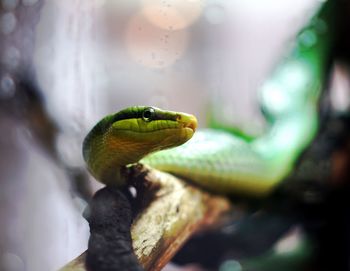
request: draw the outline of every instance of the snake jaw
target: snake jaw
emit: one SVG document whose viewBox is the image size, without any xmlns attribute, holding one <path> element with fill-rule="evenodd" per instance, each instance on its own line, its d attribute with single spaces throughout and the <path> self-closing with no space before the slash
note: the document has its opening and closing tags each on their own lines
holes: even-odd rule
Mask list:
<svg viewBox="0 0 350 271">
<path fill-rule="evenodd" d="M 191 123 L 187 126 L 185 127 L 188 128 L 189 128 L 193 130 L 193 132 L 195 132 L 197 127 L 197 124 L 193 123 Z"/>
<path fill-rule="evenodd" d="M 192 130 L 194 134 L 198 125 L 198 122 L 196 117 L 192 115 L 184 113 L 180 113 L 179 115 L 178 113 L 177 121 L 181 124 L 183 128 L 188 128 Z"/>
</svg>

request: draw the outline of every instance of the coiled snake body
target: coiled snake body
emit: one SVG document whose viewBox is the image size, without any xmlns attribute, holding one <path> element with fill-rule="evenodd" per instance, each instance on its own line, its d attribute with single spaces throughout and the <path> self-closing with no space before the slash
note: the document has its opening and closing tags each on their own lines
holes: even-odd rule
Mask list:
<svg viewBox="0 0 350 271">
<path fill-rule="evenodd" d="M 138 106 L 128 108 L 117 113 L 106 117 L 99 122 L 86 137 L 83 146 L 83 155 L 90 171 L 98 180 L 106 184 L 120 186 L 125 182 L 120 173 L 123 167 L 138 162 L 143 163 L 160 170 L 176 174 L 192 181 L 213 191 L 222 193 L 241 192 L 256 195 L 266 194 L 278 181 L 283 173 L 274 168 L 274 160 L 263 157 L 263 154 L 258 152 L 258 146 L 225 132 L 212 129 L 205 129 L 194 134 L 197 124 L 196 118 L 191 115 L 178 112 L 168 111 L 153 107 Z"/>
<path fill-rule="evenodd" d="M 317 127 L 318 104 L 322 86 L 328 72 L 336 31 L 329 31 L 336 28 L 337 22 L 335 13 L 336 1 L 327 1 L 310 23 L 300 32 L 294 49 L 262 87 L 260 94 L 261 107 L 269 127 L 265 134 L 250 143 L 241 137 L 223 131 L 208 129 L 194 133 L 197 123 L 194 116 L 183 113 L 168 111 L 152 107 L 141 106 L 128 108 L 103 119 L 95 126 L 85 139 L 83 146 L 83 155 L 90 171 L 99 181 L 107 184 L 122 185 L 124 181 L 120 173 L 123 167 L 139 161 L 158 169 L 179 175 L 213 191 L 224 193 L 240 193 L 260 196 L 268 194 L 292 169 L 296 160 L 315 135 Z M 312 41 L 304 39 L 311 35 L 315 37 Z"/>
</svg>

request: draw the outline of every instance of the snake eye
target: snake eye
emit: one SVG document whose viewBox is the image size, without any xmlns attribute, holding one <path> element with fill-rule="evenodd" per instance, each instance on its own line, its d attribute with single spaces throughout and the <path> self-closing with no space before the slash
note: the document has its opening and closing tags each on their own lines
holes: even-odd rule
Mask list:
<svg viewBox="0 0 350 271">
<path fill-rule="evenodd" d="M 144 121 L 148 122 L 152 120 L 154 116 L 155 111 L 154 108 L 150 107 L 145 109 L 144 110 L 142 114 L 142 117 Z"/>
</svg>

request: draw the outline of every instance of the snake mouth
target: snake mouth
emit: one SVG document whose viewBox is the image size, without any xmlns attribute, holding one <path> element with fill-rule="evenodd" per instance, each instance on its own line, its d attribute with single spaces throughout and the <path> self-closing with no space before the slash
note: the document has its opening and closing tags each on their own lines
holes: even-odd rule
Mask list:
<svg viewBox="0 0 350 271">
<path fill-rule="evenodd" d="M 178 120 L 182 126 L 184 128 L 188 128 L 195 132 L 198 125 L 198 122 L 195 116 L 187 114 L 180 114 L 182 115 L 178 115 Z"/>
<path fill-rule="evenodd" d="M 195 132 L 197 127 L 197 122 L 192 122 L 190 123 L 189 123 L 185 125 L 184 124 L 184 128 L 189 128 L 193 130 L 193 132 Z"/>
</svg>

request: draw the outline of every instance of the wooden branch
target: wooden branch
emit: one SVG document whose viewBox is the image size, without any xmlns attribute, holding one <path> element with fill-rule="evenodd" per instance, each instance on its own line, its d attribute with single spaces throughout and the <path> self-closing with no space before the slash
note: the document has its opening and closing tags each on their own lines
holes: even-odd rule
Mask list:
<svg viewBox="0 0 350 271">
<path fill-rule="evenodd" d="M 198 231 L 217 222 L 221 214 L 230 209 L 230 203 L 226 198 L 218 196 L 212 195 L 173 176 L 156 170 L 138 166 L 133 168 L 130 174 L 132 181 L 138 184 L 143 185 L 147 188 L 146 192 L 152 193 L 152 199 L 145 209 L 137 216 L 133 224 L 131 231 L 133 242 L 134 251 L 141 265 L 147 270 L 157 271 L 162 269 L 181 247 L 189 237 Z M 61 269 L 60 271 L 85 271 L 85 252 L 83 254 Z"/>
</svg>

